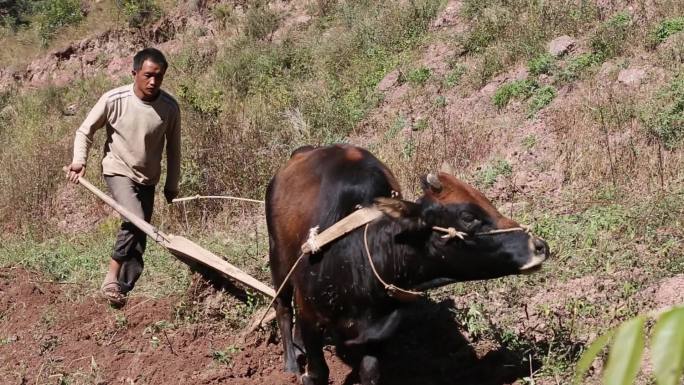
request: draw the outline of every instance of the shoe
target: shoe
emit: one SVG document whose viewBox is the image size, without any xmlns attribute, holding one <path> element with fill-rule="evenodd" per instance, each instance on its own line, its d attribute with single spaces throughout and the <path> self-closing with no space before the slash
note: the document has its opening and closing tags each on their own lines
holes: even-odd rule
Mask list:
<svg viewBox="0 0 684 385">
<path fill-rule="evenodd" d="M 121 292 L 119 284 L 115 281 L 103 283 L 103 284 L 100 290 L 103 298 L 109 302 L 110 306 L 118 309 L 125 305 L 127 300 L 127 296 Z"/>
</svg>

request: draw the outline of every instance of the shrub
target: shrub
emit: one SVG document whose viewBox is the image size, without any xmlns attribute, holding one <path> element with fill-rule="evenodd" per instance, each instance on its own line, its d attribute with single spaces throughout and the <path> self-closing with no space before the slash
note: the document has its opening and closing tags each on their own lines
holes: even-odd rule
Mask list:
<svg viewBox="0 0 684 385">
<path fill-rule="evenodd" d="M 28 23 L 28 18 L 32 13 L 34 8 L 29 0 L 0 0 L 0 26 L 8 29 L 14 33 L 19 27 Z"/>
<path fill-rule="evenodd" d="M 652 31 L 649 39 L 652 46 L 656 46 L 664 41 L 669 37 L 679 32 L 684 31 L 684 16 L 675 18 L 667 19 L 663 21 Z"/>
<path fill-rule="evenodd" d="M 643 118 L 645 124 L 650 133 L 654 136 L 668 149 L 673 149 L 679 146 L 684 139 L 684 76 L 680 76 L 673 80 L 669 86 L 658 94 L 654 101 L 647 109 Z"/>
<path fill-rule="evenodd" d="M 526 99 L 532 95 L 539 87 L 538 83 L 533 80 L 526 79 L 522 80 L 518 80 L 504 85 L 498 88 L 493 97 L 493 103 L 500 109 L 506 106 L 511 99 Z"/>
<path fill-rule="evenodd" d="M 425 67 L 421 67 L 416 69 L 411 70 L 406 76 L 406 80 L 411 84 L 415 86 L 416 85 L 423 86 L 431 76 L 431 70 Z"/>
<path fill-rule="evenodd" d="M 161 10 L 154 0 L 123 0 L 122 3 L 117 2 L 117 4 L 122 4 L 123 8 L 123 12 L 129 27 L 139 28 L 158 19 L 161 15 Z"/>
<path fill-rule="evenodd" d="M 532 116 L 551 102 L 557 95 L 556 89 L 551 86 L 545 86 L 534 91 L 529 103 L 529 112 L 528 116 Z"/>
<path fill-rule="evenodd" d="M 619 12 L 600 26 L 594 35 L 590 40 L 590 44 L 593 52 L 604 60 L 611 58 L 620 54 L 623 50 L 623 45 L 628 35 L 632 20 L 628 12 Z"/>
<path fill-rule="evenodd" d="M 564 82 L 570 82 L 580 78 L 585 70 L 597 64 L 600 64 L 603 60 L 602 56 L 592 53 L 584 53 L 570 60 L 565 67 L 559 72 L 559 81 Z"/>
<path fill-rule="evenodd" d="M 528 62 L 528 69 L 530 74 L 536 76 L 542 74 L 548 74 L 552 71 L 553 65 L 553 58 L 550 54 L 546 53 L 538 56 Z"/>
<path fill-rule="evenodd" d="M 245 34 L 248 36 L 259 40 L 271 35 L 279 26 L 279 18 L 277 14 L 268 7 L 268 2 L 257 1 L 254 5 L 250 7 L 246 13 Z"/>
<path fill-rule="evenodd" d="M 40 3 L 37 19 L 37 26 L 39 36 L 43 45 L 47 45 L 49 41 L 53 38 L 59 29 L 65 26 L 79 23 L 83 18 L 80 1 L 76 0 L 56 0 Z"/>
</svg>

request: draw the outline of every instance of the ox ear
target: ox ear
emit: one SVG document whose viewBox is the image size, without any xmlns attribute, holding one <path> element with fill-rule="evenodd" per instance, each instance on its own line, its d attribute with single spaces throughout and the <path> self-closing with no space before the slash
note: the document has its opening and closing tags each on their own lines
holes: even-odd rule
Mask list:
<svg viewBox="0 0 684 385">
<path fill-rule="evenodd" d="M 375 204 L 378 209 L 385 214 L 395 219 L 402 218 L 416 217 L 420 215 L 420 205 L 416 204 L 416 203 L 398 199 L 382 197 L 375 198 Z"/>
</svg>

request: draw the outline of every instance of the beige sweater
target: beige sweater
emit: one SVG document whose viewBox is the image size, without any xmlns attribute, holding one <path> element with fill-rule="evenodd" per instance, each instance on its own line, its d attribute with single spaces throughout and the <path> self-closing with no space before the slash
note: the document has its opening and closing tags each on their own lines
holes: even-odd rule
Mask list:
<svg viewBox="0 0 684 385">
<path fill-rule="evenodd" d="M 104 149 L 105 155 L 102 161 L 103 175 L 118 175 L 127 176 L 137 183 L 152 185 L 158 183 L 160 177 L 162 153 L 165 145 L 167 153 L 167 174 L 165 188 L 172 191 L 178 191 L 181 152 L 180 111 L 177 103 L 174 98 L 164 91 L 152 102 L 144 102 L 133 93 L 133 83 L 112 90 L 104 94 L 95 105 L 77 131 L 75 137 L 73 163 L 86 164 L 87 155 L 92 143 L 94 134 L 99 128 L 106 127 L 107 135 Z"/>
</svg>

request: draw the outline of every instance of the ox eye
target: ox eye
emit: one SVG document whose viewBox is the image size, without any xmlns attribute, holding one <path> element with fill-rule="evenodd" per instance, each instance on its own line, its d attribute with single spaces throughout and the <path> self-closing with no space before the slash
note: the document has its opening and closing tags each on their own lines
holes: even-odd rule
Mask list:
<svg viewBox="0 0 684 385">
<path fill-rule="evenodd" d="M 463 222 L 467 224 L 471 224 L 476 221 L 476 217 L 471 213 L 466 211 L 464 211 L 460 213 L 460 218 Z"/>
</svg>

